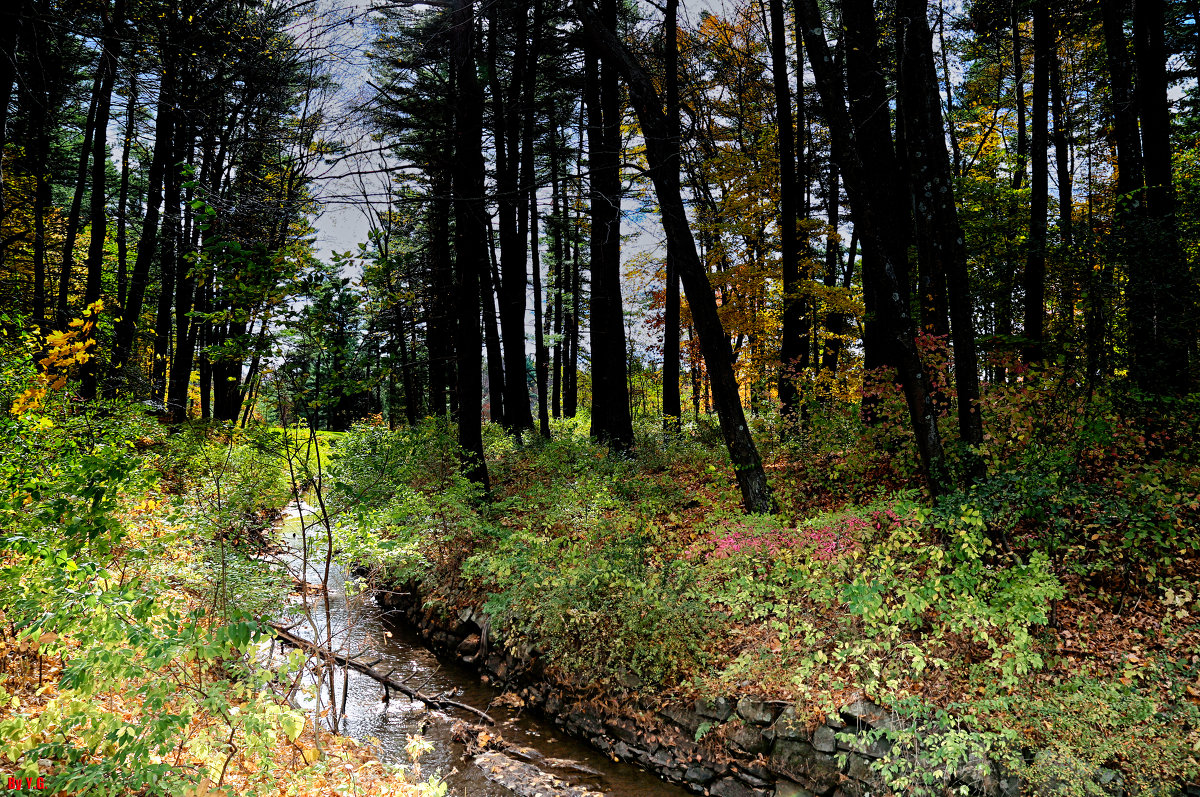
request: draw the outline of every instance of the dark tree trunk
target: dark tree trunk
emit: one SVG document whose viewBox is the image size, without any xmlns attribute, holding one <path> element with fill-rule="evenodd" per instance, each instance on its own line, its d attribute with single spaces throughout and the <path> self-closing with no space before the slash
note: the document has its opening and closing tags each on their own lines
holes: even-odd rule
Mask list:
<svg viewBox="0 0 1200 797">
<path fill-rule="evenodd" d="M 432 232 L 430 252 L 431 292 L 426 323 L 429 383 L 429 411 L 436 416 L 443 416 L 448 409 L 454 359 L 454 337 L 455 325 L 451 300 L 454 278 L 451 257 L 449 217 L 453 211 L 453 204 L 448 198 L 452 182 L 447 175 L 438 175 L 434 181 L 436 198 L 431 209 L 431 224 Z"/>
<path fill-rule="evenodd" d="M 595 55 L 586 55 L 588 131 L 591 203 L 591 289 L 589 319 L 591 347 L 592 416 L 591 435 L 615 451 L 627 451 L 633 444 L 632 420 L 629 409 L 624 324 L 620 286 L 620 121 L 621 107 L 616 65 L 606 62 L 597 64 Z M 616 28 L 616 0 L 602 0 L 601 19 L 608 30 Z"/>
<path fill-rule="evenodd" d="M 805 42 L 830 130 L 834 156 L 845 178 L 853 216 L 864 246 L 864 289 L 875 290 L 881 337 L 885 337 L 904 391 L 919 452 L 922 471 L 932 496 L 944 494 L 950 485 L 928 377 L 913 337 L 914 331 L 909 311 L 904 250 L 897 245 L 907 241 L 910 221 L 903 211 L 907 204 L 888 189 L 890 173 L 886 155 L 892 151 L 884 105 L 870 106 L 871 92 L 862 92 L 847 114 L 843 85 L 826 43 L 817 0 L 798 0 Z M 846 0 L 845 18 L 849 75 L 882 77 L 876 56 L 878 37 L 871 2 Z"/>
<path fill-rule="evenodd" d="M 680 302 L 678 273 L 670 242 L 668 242 L 665 273 L 663 365 L 663 406 L 664 430 L 669 433 L 678 433 L 681 424 L 680 375 L 679 355 L 680 349 Z M 678 66 L 678 0 L 667 0 L 664 24 L 664 79 L 671 168 L 679 169 L 679 122 L 680 112 Z"/>
<path fill-rule="evenodd" d="M 491 268 L 490 272 L 485 272 L 480 282 L 484 328 L 484 334 L 488 373 L 489 415 L 492 422 L 504 425 L 504 373 L 503 358 L 496 307 L 496 288 L 498 281 L 491 276 L 498 273 L 491 221 L 489 216 L 488 223 L 488 252 Z"/>
<path fill-rule="evenodd" d="M 543 330 L 542 299 L 539 250 L 538 213 L 536 191 L 530 191 L 530 240 L 534 310 L 535 350 L 535 377 L 538 400 L 538 413 L 539 433 L 546 438 L 550 438 L 548 395 L 548 359 Z"/>
<path fill-rule="evenodd" d="M 167 383 L 167 368 L 169 363 L 172 326 L 171 308 L 177 280 L 177 254 L 180 244 L 181 225 L 180 221 L 181 189 L 181 177 L 176 166 L 182 153 L 183 134 L 179 124 L 171 124 L 166 160 L 171 165 L 165 177 L 164 204 L 164 214 L 158 255 L 160 264 L 161 283 L 157 306 L 154 346 L 154 357 L 151 375 L 152 398 L 165 406 Z"/>
<path fill-rule="evenodd" d="M 943 2 L 939 0 L 938 7 L 938 24 L 939 48 L 942 64 L 942 71 L 945 79 L 946 109 L 946 125 L 951 146 L 953 173 L 957 176 L 963 176 L 962 161 L 960 145 L 954 121 L 953 89 L 949 64 L 948 51 L 945 36 L 945 12 Z"/>
<path fill-rule="evenodd" d="M 1130 335 L 1133 358 L 1132 375 L 1141 389 L 1152 393 L 1182 395 L 1190 389 L 1189 348 L 1195 337 L 1195 290 L 1179 242 L 1176 220 L 1170 134 L 1171 118 L 1166 67 L 1168 56 L 1165 40 L 1165 2 L 1161 0 L 1135 0 L 1133 11 L 1136 74 L 1135 102 L 1141 127 L 1145 192 L 1145 244 L 1128 259 L 1130 289 Z"/>
<path fill-rule="evenodd" d="M 1048 198 L 1048 98 L 1048 86 L 1053 34 L 1050 23 L 1048 0 L 1035 0 L 1033 16 L 1034 57 L 1033 72 L 1033 106 L 1032 110 L 1030 222 L 1023 284 L 1025 299 L 1023 362 L 1038 362 L 1043 358 Z"/>
<path fill-rule="evenodd" d="M 504 361 L 504 422 L 509 430 L 519 436 L 522 432 L 533 428 L 526 375 L 525 322 L 527 281 L 525 239 L 519 223 L 526 218 L 520 191 L 519 108 L 515 107 L 519 101 L 524 69 L 523 53 L 514 54 L 512 80 L 507 97 L 500 80 L 500 70 L 497 65 L 498 29 L 502 15 L 498 5 L 493 5 L 490 11 L 487 54 L 493 112 L 500 263 L 499 305 Z M 517 16 L 523 23 L 525 12 L 522 7 Z M 524 36 L 522 31 L 516 40 L 524 45 Z"/>
<path fill-rule="evenodd" d="M 121 45 L 118 28 L 124 25 L 124 1 L 117 0 L 110 17 L 107 8 L 102 9 L 103 23 L 99 69 L 100 88 L 97 98 L 93 138 L 91 192 L 89 217 L 91 230 L 87 259 L 87 274 L 84 303 L 89 308 L 101 299 L 103 276 L 103 261 L 107 230 L 107 167 L 109 163 L 109 153 L 107 133 L 111 109 L 111 102 Z M 91 355 L 81 369 L 81 383 L 80 394 L 83 399 L 90 400 L 96 398 L 100 363 L 98 347 L 93 337 Z"/>
<path fill-rule="evenodd" d="M 551 132 L 551 149 L 550 156 L 552 216 L 555 221 L 552 227 L 552 243 L 554 256 L 553 297 L 550 326 L 554 342 L 551 372 L 551 414 L 556 419 L 561 417 L 563 351 L 564 343 L 562 334 L 563 292 L 567 287 L 564 282 L 567 262 L 564 235 L 568 219 L 566 200 L 559 180 L 560 154 L 558 147 L 559 128 L 556 122 Z"/>
<path fill-rule="evenodd" d="M 169 61 L 165 64 L 156 115 L 154 147 L 147 177 L 148 183 L 146 205 L 127 298 L 121 309 L 121 319 L 116 325 L 112 370 L 117 384 L 125 380 L 124 369 L 131 356 L 133 343 L 150 279 L 150 267 L 155 257 L 159 238 L 158 224 L 163 197 L 164 178 L 171 156 L 174 131 L 172 90 L 173 68 Z"/>
<path fill-rule="evenodd" d="M 81 147 L 72 202 L 67 218 L 65 229 L 55 313 L 55 325 L 60 329 L 66 329 L 69 321 L 68 311 L 71 282 L 74 269 L 74 252 L 80 224 L 83 196 L 87 183 L 89 157 L 93 149 L 93 137 L 95 133 L 97 107 L 103 87 L 104 69 L 97 69 L 97 74 L 95 79 Z M 101 64 L 105 60 L 102 55 Z"/>
<path fill-rule="evenodd" d="M 570 306 L 564 321 L 565 348 L 563 413 L 566 418 L 574 418 L 577 412 L 578 392 L 579 330 L 578 322 L 582 298 L 581 239 L 579 233 L 582 211 L 578 209 L 572 226 L 571 257 L 569 268 Z M 578 188 L 582 185 L 582 165 L 584 141 L 584 108 L 581 102 L 580 109 L 578 148 L 576 155 L 576 172 L 574 185 Z M 583 204 L 578 201 L 577 208 Z"/>
<path fill-rule="evenodd" d="M 474 18 L 472 0 L 454 0 L 451 13 L 451 57 L 457 85 L 455 116 L 453 174 L 456 267 L 454 276 L 458 323 L 456 335 L 459 444 L 468 456 L 467 475 L 485 490 L 489 491 L 489 480 L 482 439 L 482 380 L 480 308 L 480 273 L 486 266 L 486 210 L 484 206 L 485 169 L 482 142 L 484 96 L 477 78 L 474 48 Z"/>
<path fill-rule="evenodd" d="M 796 384 L 797 372 L 806 348 L 807 320 L 802 293 L 797 240 L 797 189 L 792 104 L 788 71 L 787 40 L 783 0 L 769 0 L 772 77 L 778 134 L 777 152 L 780 174 L 780 213 L 779 220 L 780 252 L 783 298 L 780 360 L 777 387 L 783 413 L 787 416 L 795 416 L 798 411 L 800 399 Z"/>
<path fill-rule="evenodd" d="M 890 94 L 884 79 L 874 8 L 870 0 L 845 0 L 843 6 L 846 70 L 850 126 L 843 141 L 833 140 L 834 150 L 854 148 L 864 173 L 858 174 L 841 162 L 835 151 L 851 202 L 854 220 L 862 236 L 864 256 L 864 297 L 868 306 L 864 344 L 869 367 L 899 367 L 902 352 L 896 351 L 897 329 L 892 329 L 894 310 L 901 309 L 907 320 L 910 278 L 908 260 L 912 223 L 906 209 L 911 205 L 893 143 L 889 107 Z M 819 16 L 810 22 L 808 0 L 798 0 L 805 10 L 804 37 L 814 71 L 818 68 L 808 25 L 821 25 Z M 865 221 L 868 214 L 855 207 L 855 199 L 864 200 L 869 189 L 873 208 L 879 208 L 871 222 Z M 841 97 L 841 74 L 831 73 L 828 82 L 836 81 Z M 855 178 L 869 176 L 869 183 L 855 184 Z M 819 80 L 817 86 L 823 103 L 827 102 Z M 895 296 L 900 296 L 903 308 L 896 308 Z M 890 289 L 893 277 L 899 292 Z M 833 63 L 826 49 L 826 58 L 831 68 Z M 873 275 L 883 275 L 885 280 L 872 279 Z"/>
<path fill-rule="evenodd" d="M 1069 123 L 1059 59 L 1060 48 L 1055 43 L 1054 53 L 1050 59 L 1050 83 L 1052 130 L 1055 153 L 1056 175 L 1059 205 L 1058 227 L 1063 274 L 1059 309 L 1063 332 L 1066 337 L 1064 351 L 1069 361 L 1074 359 L 1075 353 L 1070 341 L 1075 314 L 1076 300 L 1076 281 L 1079 277 L 1073 250 L 1073 201 L 1072 186 L 1073 182 L 1070 157 L 1068 130 Z"/>
<path fill-rule="evenodd" d="M 547 386 L 548 372 L 547 353 L 543 331 L 540 248 L 536 177 L 535 172 L 535 135 L 537 123 L 535 100 L 538 77 L 538 63 L 543 23 L 542 0 L 535 0 L 533 5 L 532 26 L 526 48 L 520 114 L 522 122 L 521 163 L 521 196 L 526 198 L 522 206 L 522 228 L 527 228 L 529 245 L 533 293 L 535 382 L 538 401 L 538 431 L 544 438 L 550 438 Z"/>
<path fill-rule="evenodd" d="M 900 92 L 910 146 L 909 158 L 918 236 L 927 238 L 926 246 L 917 248 L 928 255 L 934 264 L 930 270 L 944 275 L 948 289 L 960 439 L 971 447 L 983 445 L 983 434 L 978 402 L 979 396 L 978 368 L 972 306 L 965 241 L 954 199 L 951 165 L 946 148 L 932 44 L 932 35 L 928 25 L 924 0 L 900 0 L 897 9 L 904 32 L 900 77 Z M 975 453 L 966 454 L 968 482 L 984 476 L 984 463 Z"/>
<path fill-rule="evenodd" d="M 127 220 L 129 206 L 130 154 L 133 136 L 133 129 L 136 117 L 138 95 L 136 77 L 131 75 L 121 156 L 121 173 L 118 199 L 116 239 L 117 251 L 117 297 L 118 307 L 125 307 L 128 289 L 128 276 L 127 261 L 128 257 Z"/>
<path fill-rule="evenodd" d="M 749 432 L 734 375 L 732 355 L 717 310 L 715 298 L 705 269 L 699 258 L 689 224 L 680 189 L 679 171 L 671 157 L 671 132 L 652 79 L 616 37 L 608 25 L 613 19 L 604 20 L 586 5 L 580 5 L 588 40 L 614 71 L 619 70 L 625 80 L 646 141 L 647 161 L 662 215 L 665 233 L 673 242 L 673 253 L 677 256 L 679 273 L 692 313 L 710 376 L 720 424 L 747 512 L 766 513 L 775 511 L 775 505 L 757 449 Z"/>
</svg>

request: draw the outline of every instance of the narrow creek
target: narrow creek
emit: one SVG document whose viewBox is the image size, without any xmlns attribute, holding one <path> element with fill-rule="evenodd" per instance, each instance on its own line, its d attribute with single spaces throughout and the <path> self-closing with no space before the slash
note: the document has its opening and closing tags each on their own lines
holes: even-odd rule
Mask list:
<svg viewBox="0 0 1200 797">
<path fill-rule="evenodd" d="M 381 659 L 377 669 L 387 672 L 428 694 L 441 694 L 489 713 L 497 722 L 496 730 L 520 755 L 509 753 L 572 785 L 613 797 L 681 797 L 689 792 L 630 765 L 616 762 L 591 746 L 569 737 L 549 721 L 495 702 L 503 693 L 480 682 L 477 673 L 456 664 L 438 661 L 412 629 L 389 618 L 368 595 L 346 595 L 346 573 L 335 560 L 330 567 L 328 582 L 329 622 L 334 630 L 334 649 Z M 378 755 L 385 761 L 409 763 L 405 748 L 411 735 L 422 735 L 432 743 L 432 749 L 420 759 L 422 774 L 439 773 L 458 797 L 502 797 L 516 792 L 491 780 L 465 756 L 464 746 L 452 739 L 451 727 L 458 719 L 477 723 L 477 717 L 428 710 L 421 704 L 393 692 L 389 703 L 383 703 L 383 687 L 367 675 L 338 668 L 334 682 L 337 704 L 346 706 L 337 731 L 361 741 L 378 741 Z M 313 543 L 314 531 L 310 525 L 308 573 L 303 574 L 301 522 L 293 507 L 282 525 L 282 541 L 286 547 L 279 560 L 293 575 L 310 584 L 321 584 L 324 574 L 324 547 Z M 326 638 L 325 600 L 319 591 L 305 593 L 310 618 L 291 630 L 305 639 Z M 328 705 L 328 676 L 323 683 L 322 700 Z"/>
</svg>

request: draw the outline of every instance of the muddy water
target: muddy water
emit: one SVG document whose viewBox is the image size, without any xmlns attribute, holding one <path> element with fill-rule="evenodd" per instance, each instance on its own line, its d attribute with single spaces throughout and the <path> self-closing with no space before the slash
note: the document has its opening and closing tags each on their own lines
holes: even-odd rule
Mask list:
<svg viewBox="0 0 1200 797">
<path fill-rule="evenodd" d="M 556 726 L 521 711 L 493 703 L 501 692 L 481 684 L 475 672 L 438 660 L 408 628 L 390 620 L 368 596 L 346 596 L 344 571 L 335 563 L 331 564 L 328 581 L 329 625 L 334 629 L 334 649 L 365 654 L 366 660 L 382 659 L 376 667 L 429 694 L 441 694 L 488 712 L 497 721 L 499 732 L 509 744 L 524 751 L 520 757 L 565 781 L 615 797 L 683 797 L 687 792 L 631 765 L 615 762 L 590 746 L 564 736 Z M 392 694 L 390 702 L 383 703 L 383 687 L 369 677 L 353 671 L 346 674 L 339 668 L 334 679 L 334 691 L 339 708 L 345 699 L 345 712 L 339 723 L 339 732 L 377 745 L 381 759 L 408 764 L 405 748 L 411 735 L 424 736 L 434 747 L 421 758 L 422 773 L 440 773 L 450 786 L 451 793 L 463 797 L 500 797 L 514 792 L 488 780 L 464 755 L 463 746 L 450 739 L 450 729 L 455 719 L 478 720 L 462 712 L 455 716 L 427 709 L 401 695 Z M 283 529 L 284 543 L 291 550 L 279 558 L 298 577 L 303 570 L 302 535 L 297 517 L 286 519 Z M 326 637 L 325 599 L 320 593 L 307 597 L 311 618 L 292 630 L 309 639 Z M 306 582 L 319 585 L 324 574 L 324 552 L 314 545 L 315 529 L 308 529 L 309 561 Z M 321 698 L 328 704 L 328 675 Z"/>
</svg>

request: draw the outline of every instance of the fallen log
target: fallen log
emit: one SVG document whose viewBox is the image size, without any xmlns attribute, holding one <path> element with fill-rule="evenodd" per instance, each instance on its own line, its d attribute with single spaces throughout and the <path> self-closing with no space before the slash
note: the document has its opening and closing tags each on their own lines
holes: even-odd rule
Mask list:
<svg viewBox="0 0 1200 797">
<path fill-rule="evenodd" d="M 442 695 L 427 695 L 419 689 L 414 689 L 402 682 L 392 678 L 390 672 L 386 674 L 373 668 L 380 660 L 367 664 L 339 653 L 292 633 L 289 628 L 271 621 L 269 625 L 278 639 L 294 647 L 350 668 L 364 674 L 388 688 L 395 690 L 414 700 L 438 709 L 455 708 L 474 714 L 490 724 L 495 725 L 495 720 L 486 713 L 472 706 L 448 698 Z"/>
</svg>

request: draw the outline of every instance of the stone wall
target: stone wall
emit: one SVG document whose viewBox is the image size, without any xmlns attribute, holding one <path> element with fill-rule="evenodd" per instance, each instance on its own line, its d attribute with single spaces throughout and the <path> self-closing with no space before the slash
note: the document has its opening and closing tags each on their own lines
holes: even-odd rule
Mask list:
<svg viewBox="0 0 1200 797">
<path fill-rule="evenodd" d="M 417 587 L 410 588 L 376 595 L 381 607 L 402 613 L 437 655 L 479 670 L 481 679 L 518 694 L 529 708 L 547 717 L 567 733 L 585 740 L 609 755 L 651 771 L 698 794 L 725 797 L 863 797 L 888 793 L 871 770 L 870 761 L 887 754 L 889 742 L 868 735 L 869 730 L 889 728 L 893 720 L 887 711 L 865 699 L 843 706 L 834 718 L 800 716 L 793 705 L 746 696 L 664 703 L 661 698 L 633 692 L 606 696 L 603 701 L 549 679 L 536 649 L 509 651 L 490 630 L 488 619 L 476 609 L 465 609 L 452 616 L 424 607 Z M 982 766 L 961 768 L 955 782 L 979 797 L 1016 797 L 1022 792 L 1017 779 L 981 775 Z M 1110 795 L 1122 795 L 1118 774 L 1101 787 Z M 698 742 L 696 734 L 708 725 Z"/>
</svg>

